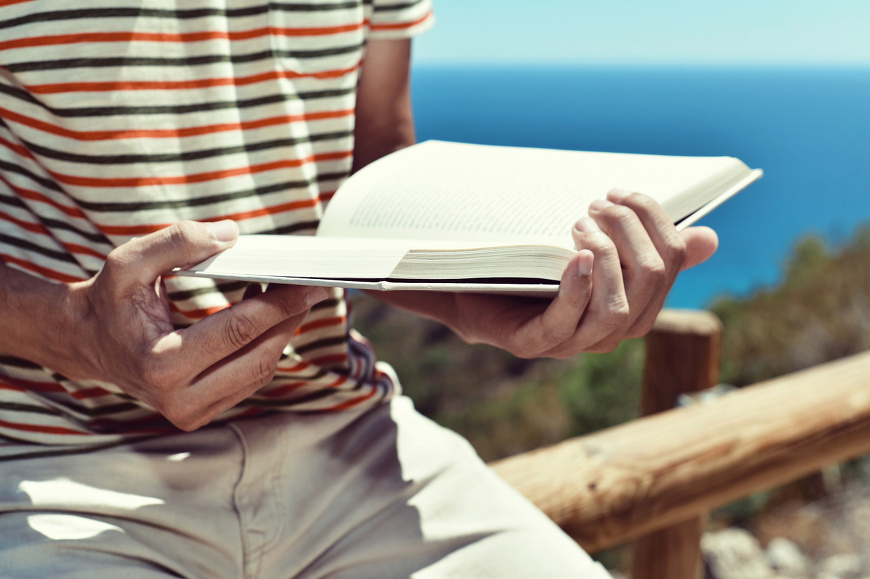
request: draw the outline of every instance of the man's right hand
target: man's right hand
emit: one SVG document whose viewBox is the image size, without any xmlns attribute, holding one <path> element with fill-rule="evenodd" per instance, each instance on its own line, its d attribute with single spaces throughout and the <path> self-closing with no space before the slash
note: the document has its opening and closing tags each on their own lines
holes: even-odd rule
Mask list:
<svg viewBox="0 0 870 579">
<path fill-rule="evenodd" d="M 228 221 L 213 223 L 182 222 L 128 242 L 111 251 L 100 273 L 86 281 L 71 284 L 65 298 L 65 339 L 61 338 L 53 360 L 39 361 L 71 379 L 94 379 L 113 383 L 132 396 L 152 407 L 181 429 L 194 430 L 246 398 L 271 380 L 282 352 L 312 305 L 326 297 L 326 289 L 295 286 L 278 286 L 207 317 L 185 329 L 175 330 L 170 320 L 170 308 L 161 277 L 174 268 L 191 266 L 231 246 L 239 236 L 235 223 Z"/>
</svg>

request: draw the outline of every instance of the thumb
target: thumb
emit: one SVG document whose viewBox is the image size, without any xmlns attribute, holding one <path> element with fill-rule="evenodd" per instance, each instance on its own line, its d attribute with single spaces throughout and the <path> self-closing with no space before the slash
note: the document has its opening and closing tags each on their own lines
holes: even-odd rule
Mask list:
<svg viewBox="0 0 870 579">
<path fill-rule="evenodd" d="M 185 268 L 196 264 L 232 246 L 238 238 L 238 228 L 234 221 L 226 220 L 212 223 L 203 223 L 191 221 L 181 221 L 155 232 L 129 241 L 111 252 L 104 268 L 111 270 L 118 268 L 124 269 L 123 281 L 131 283 L 151 284 L 157 277 L 178 267 Z"/>
<path fill-rule="evenodd" d="M 714 230 L 707 227 L 700 226 L 698 227 L 692 227 L 680 232 L 686 243 L 686 254 L 682 265 L 681 270 L 685 270 L 700 264 L 709 259 L 715 253 L 718 248 L 718 237 Z"/>
</svg>

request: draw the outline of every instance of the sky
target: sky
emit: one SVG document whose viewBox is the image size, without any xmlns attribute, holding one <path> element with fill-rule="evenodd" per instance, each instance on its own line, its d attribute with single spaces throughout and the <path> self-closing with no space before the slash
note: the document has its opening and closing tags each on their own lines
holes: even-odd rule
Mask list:
<svg viewBox="0 0 870 579">
<path fill-rule="evenodd" d="M 527 64 L 712 65 L 870 66 L 870 0 L 733 0 L 727 1 L 661 0 L 435 0 L 436 26 L 414 42 L 416 64 Z"/>
</svg>

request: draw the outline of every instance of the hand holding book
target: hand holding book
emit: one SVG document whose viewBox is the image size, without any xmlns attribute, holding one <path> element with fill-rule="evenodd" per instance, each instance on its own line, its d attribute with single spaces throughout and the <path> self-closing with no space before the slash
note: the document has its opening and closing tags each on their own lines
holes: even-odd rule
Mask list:
<svg viewBox="0 0 870 579">
<path fill-rule="evenodd" d="M 592 202 L 588 216 L 580 219 L 571 232 L 578 251 L 562 274 L 558 293 L 552 301 L 505 295 L 489 295 L 481 293 L 377 292 L 378 298 L 445 323 L 470 343 L 485 343 L 503 348 L 520 357 L 569 357 L 581 352 L 610 352 L 622 339 L 642 336 L 649 330 L 680 270 L 702 263 L 716 251 L 717 235 L 707 227 L 694 227 L 678 231 L 659 204 L 647 196 L 613 191 L 606 201 Z"/>
</svg>

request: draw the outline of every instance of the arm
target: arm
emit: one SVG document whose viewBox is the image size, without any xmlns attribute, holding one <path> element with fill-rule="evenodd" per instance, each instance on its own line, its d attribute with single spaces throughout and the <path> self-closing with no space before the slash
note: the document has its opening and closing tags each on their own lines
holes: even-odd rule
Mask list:
<svg viewBox="0 0 870 579">
<path fill-rule="evenodd" d="M 354 158 L 352 172 L 356 171 L 373 161 L 392 152 L 411 145 L 416 142 L 410 90 L 410 65 L 411 39 L 381 40 L 369 40 L 359 82 L 355 109 L 356 117 L 354 136 Z"/>
<path fill-rule="evenodd" d="M 659 205 L 644 195 L 612 192 L 609 199 L 594 203 L 588 216 L 579 220 L 572 233 L 579 252 L 564 271 L 558 296 L 552 301 L 475 294 L 422 292 L 371 292 L 378 299 L 446 324 L 468 342 L 494 344 L 522 357 L 568 357 L 582 351 L 595 352 L 612 350 L 621 340 L 647 334 L 680 270 L 702 263 L 715 252 L 718 241 L 714 232 L 701 226 L 678 233 Z M 373 41 L 368 49 L 358 93 L 354 170 L 380 157 L 415 142 L 409 85 L 410 40 L 396 41 Z"/>
<path fill-rule="evenodd" d="M 129 242 L 111 252 L 101 271 L 90 280 L 68 284 L 50 283 L 2 265 L 0 271 L 0 352 L 33 361 L 72 379 L 93 379 L 111 382 L 135 398 L 146 403 L 184 430 L 197 429 L 260 388 L 271 379 L 281 352 L 312 304 L 327 295 L 322 289 L 283 286 L 207 317 L 184 330 L 174 330 L 169 317 L 169 307 L 159 276 L 177 267 L 196 263 L 234 244 L 239 232 L 233 221 L 211 224 L 183 222 Z"/>
</svg>

